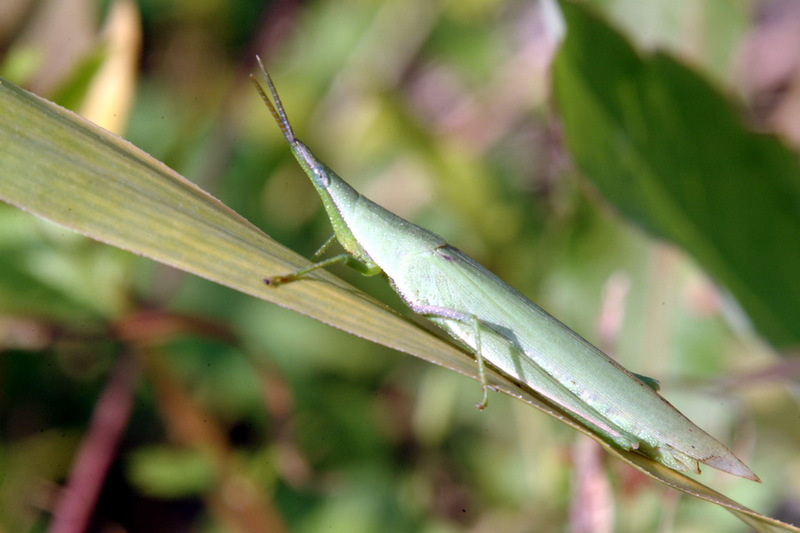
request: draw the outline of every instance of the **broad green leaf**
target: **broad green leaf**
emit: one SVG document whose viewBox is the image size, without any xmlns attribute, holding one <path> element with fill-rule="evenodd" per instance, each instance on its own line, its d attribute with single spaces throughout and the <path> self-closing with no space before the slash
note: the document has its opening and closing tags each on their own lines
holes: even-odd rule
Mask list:
<svg viewBox="0 0 800 533">
<path fill-rule="evenodd" d="M 142 255 L 302 313 L 359 336 L 417 356 L 476 378 L 476 368 L 470 356 L 326 272 L 315 272 L 311 279 L 275 290 L 265 286 L 262 279 L 271 273 L 291 271 L 310 263 L 280 245 L 224 205 L 136 147 L 64 109 L 0 80 L 0 199 L 90 237 Z M 682 475 L 633 452 L 625 452 L 606 446 L 607 450 L 662 483 L 692 495 L 723 506 L 761 531 L 800 531 L 763 516 Z M 490 383 L 499 390 L 524 401 L 596 439 L 603 440 L 525 388 L 491 372 Z"/>
<path fill-rule="evenodd" d="M 368 339 L 421 355 L 432 345 L 456 355 L 452 364 L 469 374 L 472 367 L 459 352 L 333 276 L 323 272 L 308 283 L 300 283 L 274 290 L 264 285 L 263 278 L 270 273 L 292 271 L 309 262 L 277 243 L 217 200 L 145 153 L 118 137 L 49 102 L 40 99 L 6 82 L 0 83 L 0 133 L 3 143 L 0 159 L 0 199 L 95 239 L 125 249 L 305 314 Z"/>
<path fill-rule="evenodd" d="M 800 167 L 796 156 L 775 137 L 749 132 L 737 110 L 716 90 L 689 68 L 661 52 L 642 59 L 618 33 L 580 8 L 565 3 L 569 31 L 555 68 L 555 89 L 570 151 L 582 171 L 618 210 L 661 238 L 673 241 L 691 253 L 702 266 L 735 296 L 759 332 L 777 347 L 786 348 L 800 344 L 800 189 Z"/>
</svg>

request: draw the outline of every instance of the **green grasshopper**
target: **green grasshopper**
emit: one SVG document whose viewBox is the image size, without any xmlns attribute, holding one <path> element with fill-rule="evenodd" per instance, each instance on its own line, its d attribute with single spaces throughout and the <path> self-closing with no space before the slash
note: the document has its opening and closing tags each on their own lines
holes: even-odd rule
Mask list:
<svg viewBox="0 0 800 533">
<path fill-rule="evenodd" d="M 291 147 L 292 152 L 320 196 L 331 221 L 336 238 L 347 252 L 290 274 L 268 277 L 264 282 L 273 287 L 301 279 L 310 272 L 343 261 L 367 276 L 383 273 L 410 309 L 443 329 L 476 357 L 484 395 L 479 409 L 486 406 L 488 386 L 485 368 L 486 363 L 513 379 L 525 384 L 609 443 L 626 450 L 635 450 L 675 470 L 700 472 L 699 462 L 758 482 L 758 477 L 725 446 L 698 427 L 658 394 L 653 383 L 631 373 L 530 300 L 437 235 L 398 216 L 365 198 L 314 156 L 305 144 L 296 138 L 272 80 L 258 58 L 271 99 L 252 74 L 251 78 Z"/>
</svg>

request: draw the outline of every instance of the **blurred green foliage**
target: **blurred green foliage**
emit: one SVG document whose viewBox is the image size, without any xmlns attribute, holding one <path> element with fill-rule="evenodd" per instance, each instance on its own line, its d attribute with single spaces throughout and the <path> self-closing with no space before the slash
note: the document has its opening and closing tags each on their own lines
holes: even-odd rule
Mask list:
<svg viewBox="0 0 800 533">
<path fill-rule="evenodd" d="M 733 313 L 696 264 L 677 249 L 646 236 L 615 213 L 575 170 L 563 145 L 560 119 L 549 106 L 545 65 L 549 50 L 538 3 L 481 0 L 462 2 L 399 1 L 237 2 L 173 2 L 139 1 L 144 40 L 126 138 L 196 182 L 287 246 L 309 257 L 331 232 L 318 200 L 246 78 L 257 52 L 267 61 L 298 134 L 327 163 L 375 201 L 441 234 L 636 371 L 661 379 L 665 395 L 698 424 L 732 445 L 765 481 L 761 487 L 705 473 L 722 491 L 769 514 L 797 499 L 799 474 L 797 409 L 780 375 L 737 382 L 733 378 L 777 364 L 773 353 Z M 138 348 L 147 354 L 134 412 L 94 517 L 97 529 L 119 523 L 129 531 L 236 531 L 235 509 L 256 510 L 297 532 L 579 531 L 580 510 L 595 518 L 615 514 L 614 531 L 740 531 L 738 522 L 722 511 L 668 494 L 623 465 L 610 461 L 596 474 L 587 466 L 605 459 L 590 447 L 575 443 L 576 433 L 508 398 L 493 394 L 487 414 L 473 408 L 481 393 L 474 382 L 349 336 L 307 318 L 80 237 L 3 205 L 0 215 L 0 529 L 31 532 L 44 527 L 117 353 L 131 340 L 120 333 L 135 315 L 157 312 Z M 639 46 L 661 45 L 691 57 L 700 73 L 729 86 L 724 67 L 747 28 L 750 4 L 740 1 L 721 14 L 718 2 L 605 2 L 592 3 L 627 29 Z M 31 28 L 32 17 L 19 17 L 20 25 L 4 31 L 2 73 L 35 91 L 81 109 L 80 89 L 104 49 L 92 34 L 76 35 L 92 43 L 55 81 L 41 74 L 60 58 L 48 56 L 46 34 Z M 336 274 L 400 309 L 397 299 L 383 281 L 336 269 Z M 87 0 L 82 15 L 97 21 L 104 8 Z M 601 489 L 590 498 L 578 490 L 592 482 Z M 613 318 L 607 331 L 600 316 Z"/>
<path fill-rule="evenodd" d="M 778 347 L 791 348 L 800 345 L 800 248 L 794 244 L 800 224 L 800 171 L 795 153 L 776 137 L 747 131 L 739 115 L 705 80 L 667 55 L 659 54 L 642 62 L 624 41 L 577 10 L 568 10 L 572 33 L 562 53 L 557 70 L 557 95 L 561 101 L 568 145 L 577 162 L 618 209 L 656 235 L 674 241 L 693 254 L 704 267 L 735 296 L 763 336 Z M 601 52 L 590 55 L 601 42 Z"/>
</svg>

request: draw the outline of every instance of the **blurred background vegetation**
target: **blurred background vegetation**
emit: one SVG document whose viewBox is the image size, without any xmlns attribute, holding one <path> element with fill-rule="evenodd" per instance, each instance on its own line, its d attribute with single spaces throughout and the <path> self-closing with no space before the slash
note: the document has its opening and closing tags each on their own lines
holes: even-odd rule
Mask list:
<svg viewBox="0 0 800 533">
<path fill-rule="evenodd" d="M 259 53 L 270 69 L 297 133 L 321 159 L 375 201 L 448 239 L 635 371 L 661 380 L 665 397 L 727 444 L 765 480 L 760 486 L 706 470 L 701 480 L 757 510 L 798 523 L 800 416 L 796 399 L 798 368 L 754 334 L 745 316 L 682 250 L 652 237 L 620 215 L 579 172 L 565 145 L 562 123 L 550 92 L 550 65 L 560 33 L 552 9 L 537 1 L 472 0 L 174 1 L 7 0 L 0 15 L 0 74 L 117 132 L 216 196 L 286 246 L 309 257 L 331 233 L 321 206 L 247 78 Z M 331 329 L 310 319 L 67 232 L 9 206 L 0 208 L 0 531 L 46 531 L 81 449 L 115 455 L 92 517 L 93 531 L 500 532 L 544 531 L 743 531 L 743 525 L 719 508 L 678 496 L 604 454 L 578 433 L 510 398 L 494 394 L 485 413 L 474 408 L 481 391 L 473 381 Z M 665 48 L 742 106 L 742 119 L 797 146 L 800 34 L 791 2 L 599 0 L 585 3 L 612 22 L 641 52 Z M 402 310 L 387 283 L 337 268 L 334 273 Z M 118 423 L 122 442 L 89 429 L 101 413 Z"/>
</svg>

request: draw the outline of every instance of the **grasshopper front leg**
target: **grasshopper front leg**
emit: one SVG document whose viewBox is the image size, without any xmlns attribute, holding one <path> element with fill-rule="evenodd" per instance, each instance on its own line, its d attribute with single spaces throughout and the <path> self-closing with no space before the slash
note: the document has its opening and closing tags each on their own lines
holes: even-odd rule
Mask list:
<svg viewBox="0 0 800 533">
<path fill-rule="evenodd" d="M 309 266 L 291 273 L 282 275 L 271 276 L 264 279 L 264 283 L 269 286 L 274 287 L 302 279 L 312 272 L 318 269 L 327 267 L 337 263 L 343 263 L 353 268 L 363 275 L 368 276 L 375 276 L 383 271 L 373 263 L 363 261 L 348 253 L 343 253 L 327 259 L 317 262 Z M 335 235 L 333 235 L 314 253 L 313 257 L 315 259 L 324 253 L 335 240 Z"/>
<path fill-rule="evenodd" d="M 353 257 L 345 253 L 333 257 L 313 264 L 304 268 L 288 274 L 271 276 L 264 279 L 264 283 L 269 286 L 274 287 L 302 279 L 310 273 L 321 268 L 325 268 L 333 264 L 339 263 L 343 263 L 347 264 L 355 260 Z"/>
</svg>

